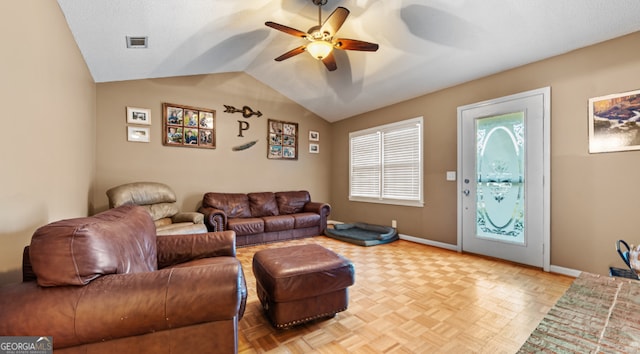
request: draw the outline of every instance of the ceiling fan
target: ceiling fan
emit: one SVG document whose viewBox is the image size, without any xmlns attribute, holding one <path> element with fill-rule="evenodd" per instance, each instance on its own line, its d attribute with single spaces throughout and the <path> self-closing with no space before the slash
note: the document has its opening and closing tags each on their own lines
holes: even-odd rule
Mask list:
<svg viewBox="0 0 640 354">
<path fill-rule="evenodd" d="M 376 44 L 358 40 L 342 38 L 334 38 L 335 34 L 340 28 L 351 11 L 343 7 L 337 7 L 323 23 L 321 19 L 322 6 L 326 4 L 328 0 L 311 0 L 314 4 L 318 6 L 318 25 L 311 27 L 306 33 L 299 30 L 270 21 L 264 23 L 265 25 L 288 34 L 308 40 L 308 44 L 300 46 L 283 54 L 275 59 L 277 61 L 282 61 L 306 51 L 315 58 L 322 61 L 329 71 L 333 71 L 337 69 L 337 65 L 333 53 L 333 49 L 364 51 L 377 51 L 379 46 Z"/>
</svg>

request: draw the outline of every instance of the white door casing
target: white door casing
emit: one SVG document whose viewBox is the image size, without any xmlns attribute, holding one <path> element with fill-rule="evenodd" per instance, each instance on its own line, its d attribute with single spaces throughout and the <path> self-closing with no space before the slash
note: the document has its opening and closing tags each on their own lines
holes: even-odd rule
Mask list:
<svg viewBox="0 0 640 354">
<path fill-rule="evenodd" d="M 550 254 L 550 86 L 495 99 L 458 107 L 458 250 L 504 259 L 549 270 Z"/>
</svg>

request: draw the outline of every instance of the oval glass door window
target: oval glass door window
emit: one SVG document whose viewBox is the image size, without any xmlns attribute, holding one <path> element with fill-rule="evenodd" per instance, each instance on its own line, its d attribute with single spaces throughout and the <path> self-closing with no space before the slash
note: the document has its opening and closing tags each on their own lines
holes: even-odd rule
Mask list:
<svg viewBox="0 0 640 354">
<path fill-rule="evenodd" d="M 476 209 L 477 213 L 476 233 L 477 237 L 519 244 L 525 244 L 524 195 L 525 172 L 524 167 L 524 111 L 476 119 L 477 155 L 476 175 L 477 183 Z"/>
</svg>

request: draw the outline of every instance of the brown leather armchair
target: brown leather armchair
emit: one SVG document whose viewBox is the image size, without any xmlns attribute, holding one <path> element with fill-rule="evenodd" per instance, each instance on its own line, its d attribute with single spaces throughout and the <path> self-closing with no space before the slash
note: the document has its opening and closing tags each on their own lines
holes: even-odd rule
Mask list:
<svg viewBox="0 0 640 354">
<path fill-rule="evenodd" d="M 25 252 L 22 283 L 0 287 L 0 336 L 52 336 L 55 353 L 237 353 L 238 321 L 242 318 L 246 304 L 247 288 L 241 265 L 235 257 L 235 236 L 233 232 L 213 232 L 200 234 L 156 236 L 153 220 L 141 206 L 128 205 L 112 209 L 91 217 L 63 220 L 46 225 L 37 230 Z"/>
<path fill-rule="evenodd" d="M 200 212 L 181 212 L 176 202 L 176 196 L 173 190 L 168 186 L 164 184 L 155 182 L 134 182 L 117 186 L 110 189 L 106 192 L 109 202 L 109 208 L 132 204 L 139 205 L 145 208 L 153 218 L 158 236 L 160 235 L 202 233 L 207 232 L 207 226 L 203 223 L 204 217 Z"/>
</svg>

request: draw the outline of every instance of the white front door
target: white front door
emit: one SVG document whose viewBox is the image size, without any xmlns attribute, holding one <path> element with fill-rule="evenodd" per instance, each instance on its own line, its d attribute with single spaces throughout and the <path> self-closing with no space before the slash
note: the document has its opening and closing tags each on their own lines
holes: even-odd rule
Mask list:
<svg viewBox="0 0 640 354">
<path fill-rule="evenodd" d="M 465 106 L 458 107 L 458 169 L 459 173 L 458 188 L 458 243 L 462 251 L 494 257 L 543 268 L 548 271 L 550 230 L 549 215 L 549 134 L 550 112 L 550 88 L 549 87 Z"/>
</svg>

